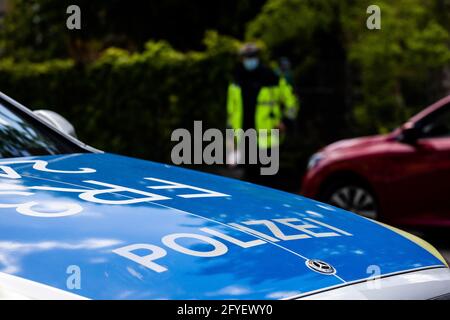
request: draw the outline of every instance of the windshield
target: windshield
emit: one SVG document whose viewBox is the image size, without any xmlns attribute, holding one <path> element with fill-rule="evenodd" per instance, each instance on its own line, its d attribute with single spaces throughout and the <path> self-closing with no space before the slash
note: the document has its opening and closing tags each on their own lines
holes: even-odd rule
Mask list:
<svg viewBox="0 0 450 320">
<path fill-rule="evenodd" d="M 0 100 L 0 158 L 22 157 L 44 155 L 49 155 L 75 153 L 86 152 L 85 150 L 49 129 L 45 126 L 28 115 L 10 105 L 7 101 Z"/>
</svg>

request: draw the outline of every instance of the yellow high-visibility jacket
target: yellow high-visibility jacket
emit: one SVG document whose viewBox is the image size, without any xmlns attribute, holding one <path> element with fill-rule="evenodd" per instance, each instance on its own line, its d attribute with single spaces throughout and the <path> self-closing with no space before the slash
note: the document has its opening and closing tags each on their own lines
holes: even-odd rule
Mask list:
<svg viewBox="0 0 450 320">
<path fill-rule="evenodd" d="M 262 87 L 259 92 L 257 98 L 257 102 L 255 110 L 255 128 L 258 132 L 262 129 L 269 130 L 267 136 L 261 135 L 258 139 L 258 143 L 259 147 L 266 148 L 279 146 L 280 140 L 270 136 L 270 130 L 276 128 L 280 123 L 284 117 L 292 120 L 296 118 L 299 108 L 298 102 L 291 85 L 289 85 L 285 79 L 281 77 L 277 86 L 270 86 Z M 243 105 L 242 92 L 240 86 L 232 82 L 228 88 L 227 106 L 228 122 L 228 126 L 234 129 L 242 129 L 243 123 Z"/>
</svg>

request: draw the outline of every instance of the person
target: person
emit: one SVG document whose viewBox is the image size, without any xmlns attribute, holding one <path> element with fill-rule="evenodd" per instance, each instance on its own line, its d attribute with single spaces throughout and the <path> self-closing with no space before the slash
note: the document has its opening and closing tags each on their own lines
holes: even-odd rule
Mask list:
<svg viewBox="0 0 450 320">
<path fill-rule="evenodd" d="M 245 130 L 253 128 L 257 130 L 266 129 L 269 133 L 267 136 L 258 136 L 258 148 L 278 148 L 282 140 L 285 129 L 284 121 L 288 120 L 293 121 L 296 117 L 299 109 L 298 102 L 292 87 L 283 76 L 278 75 L 261 61 L 261 50 L 255 43 L 246 43 L 239 51 L 240 62 L 235 71 L 233 81 L 229 84 L 227 100 L 228 127 L 235 129 L 241 129 Z M 248 161 L 245 161 L 246 165 L 245 172 L 246 179 L 258 183 L 261 179 L 259 172 L 258 165 L 248 165 Z M 280 138 L 270 135 L 271 129 L 280 129 Z"/>
<path fill-rule="evenodd" d="M 294 79 L 291 62 L 287 57 L 281 57 L 278 62 L 277 69 L 276 67 L 275 71 L 279 77 L 283 77 L 286 80 L 287 84 L 294 88 Z M 291 117 L 284 117 L 283 123 L 287 134 L 297 134 L 297 125 L 295 121 L 295 118 Z"/>
<path fill-rule="evenodd" d="M 278 62 L 278 66 L 276 71 L 278 75 L 284 77 L 288 83 L 292 86 L 294 86 L 294 83 L 292 69 L 291 61 L 286 57 L 281 57 Z"/>
</svg>

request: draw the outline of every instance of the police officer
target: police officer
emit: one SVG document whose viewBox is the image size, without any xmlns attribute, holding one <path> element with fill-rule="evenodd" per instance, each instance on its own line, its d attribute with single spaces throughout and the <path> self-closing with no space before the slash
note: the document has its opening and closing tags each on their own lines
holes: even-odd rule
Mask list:
<svg viewBox="0 0 450 320">
<path fill-rule="evenodd" d="M 260 49 L 255 43 L 247 43 L 239 51 L 240 63 L 237 67 L 235 72 L 233 81 L 228 88 L 227 108 L 228 120 L 228 126 L 234 129 L 241 129 L 246 130 L 252 128 L 257 130 L 266 129 L 270 133 L 270 129 L 279 129 L 281 135 L 285 129 L 284 119 L 294 120 L 298 112 L 298 103 L 293 91 L 292 87 L 283 76 L 280 76 L 261 62 Z M 266 136 L 263 135 L 258 137 L 258 148 L 278 148 L 281 140 L 269 134 Z M 246 179 L 257 183 L 259 172 L 256 166 L 246 166 Z"/>
</svg>

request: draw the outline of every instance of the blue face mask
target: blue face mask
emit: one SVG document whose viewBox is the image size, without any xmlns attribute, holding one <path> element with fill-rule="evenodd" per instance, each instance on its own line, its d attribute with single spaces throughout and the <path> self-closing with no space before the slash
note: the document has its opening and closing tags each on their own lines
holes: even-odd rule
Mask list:
<svg viewBox="0 0 450 320">
<path fill-rule="evenodd" d="M 246 70 L 248 71 L 252 71 L 256 69 L 259 65 L 259 59 L 257 58 L 245 58 L 243 61 L 243 65 Z"/>
</svg>

